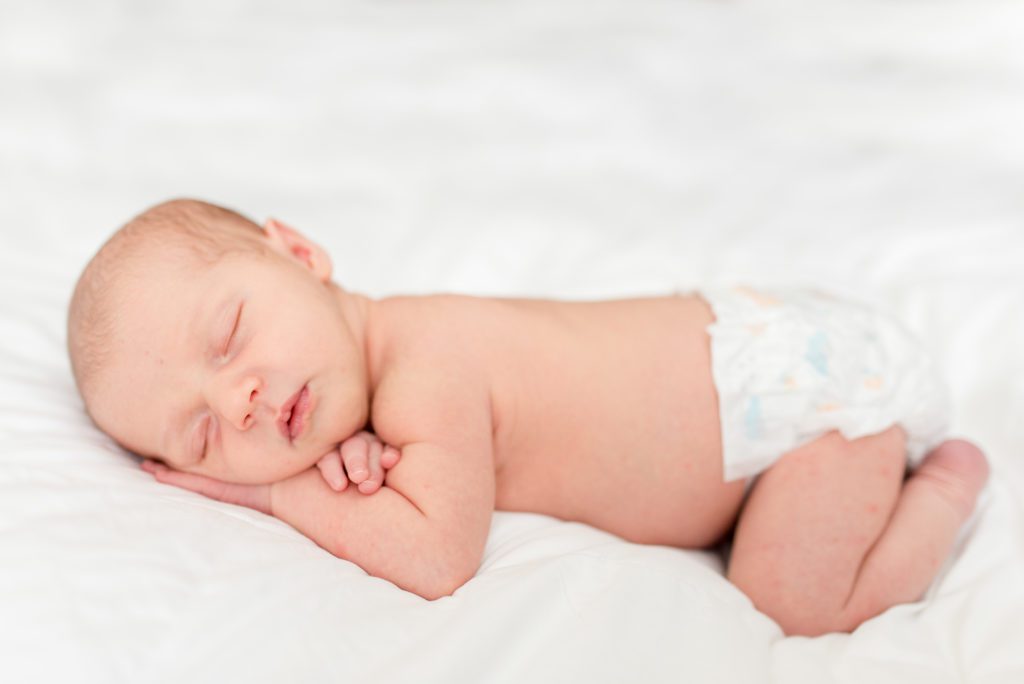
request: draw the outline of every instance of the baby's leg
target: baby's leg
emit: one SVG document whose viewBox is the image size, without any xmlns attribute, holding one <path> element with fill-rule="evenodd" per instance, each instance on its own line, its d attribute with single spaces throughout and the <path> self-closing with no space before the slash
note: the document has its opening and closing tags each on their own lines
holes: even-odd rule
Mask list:
<svg viewBox="0 0 1024 684">
<path fill-rule="evenodd" d="M 947 441 L 932 451 L 904 484 L 905 432 L 897 426 L 882 433 L 849 441 L 834 431 L 787 454 L 758 479 L 737 525 L 727 577 L 750 597 L 757 608 L 778 622 L 786 634 L 815 635 L 836 631 L 849 631 L 895 604 L 916 601 L 923 595 L 948 553 L 989 472 L 983 454 L 971 444 L 957 440 Z"/>
</svg>

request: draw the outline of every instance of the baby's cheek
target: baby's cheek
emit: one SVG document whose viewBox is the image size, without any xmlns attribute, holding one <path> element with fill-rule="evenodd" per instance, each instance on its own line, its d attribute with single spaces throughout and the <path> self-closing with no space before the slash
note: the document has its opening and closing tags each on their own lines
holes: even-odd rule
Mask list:
<svg viewBox="0 0 1024 684">
<path fill-rule="evenodd" d="M 287 479 L 316 466 L 317 458 L 307 458 L 303 455 L 292 453 L 277 454 L 267 453 L 264 449 L 260 454 L 242 453 L 236 454 L 225 466 L 221 479 L 234 482 L 248 484 L 268 484 Z"/>
</svg>

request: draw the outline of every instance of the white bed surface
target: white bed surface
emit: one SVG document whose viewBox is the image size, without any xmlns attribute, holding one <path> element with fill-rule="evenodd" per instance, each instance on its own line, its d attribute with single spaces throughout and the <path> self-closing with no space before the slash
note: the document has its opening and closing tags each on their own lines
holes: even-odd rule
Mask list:
<svg viewBox="0 0 1024 684">
<path fill-rule="evenodd" d="M 1024 161 L 1024 5 L 993 1 L 475 2 L 134 3 L 0 1 L 0 590 L 0 680 L 15 682 L 287 681 L 1024 682 Z M 981 510 L 925 602 L 893 608 L 849 635 L 788 639 L 723 578 L 716 554 L 634 545 L 587 526 L 526 513 L 496 512 L 481 571 L 452 597 L 428 603 L 329 555 L 280 521 L 157 484 L 87 422 L 63 350 L 66 303 L 79 269 L 112 229 L 146 206 L 173 196 L 196 196 L 294 224 L 330 249 L 340 284 L 372 296 L 437 291 L 578 299 L 634 296 L 729 282 L 814 284 L 890 310 L 928 341 L 955 394 L 955 433 L 979 442 L 993 461 L 994 477 Z"/>
</svg>

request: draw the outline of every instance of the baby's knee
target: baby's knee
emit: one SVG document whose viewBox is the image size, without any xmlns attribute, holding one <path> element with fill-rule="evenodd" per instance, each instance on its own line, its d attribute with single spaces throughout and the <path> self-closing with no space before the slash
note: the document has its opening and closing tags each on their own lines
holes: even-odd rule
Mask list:
<svg viewBox="0 0 1024 684">
<path fill-rule="evenodd" d="M 741 572 L 735 572 L 731 566 L 727 578 L 750 598 L 757 610 L 770 618 L 778 624 L 786 636 L 806 636 L 811 637 L 836 632 L 849 632 L 859 624 L 852 619 L 839 600 L 826 602 L 814 596 L 815 592 L 806 591 L 805 583 L 798 578 L 782 578 L 769 571 L 755 575 Z"/>
</svg>

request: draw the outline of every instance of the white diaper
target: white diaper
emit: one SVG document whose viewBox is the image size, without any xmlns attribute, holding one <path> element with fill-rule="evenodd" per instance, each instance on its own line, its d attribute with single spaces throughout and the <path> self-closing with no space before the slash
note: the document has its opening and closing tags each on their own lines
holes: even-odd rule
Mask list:
<svg viewBox="0 0 1024 684">
<path fill-rule="evenodd" d="M 908 460 L 914 465 L 948 434 L 951 412 L 950 396 L 922 343 L 894 319 L 865 306 L 816 291 L 800 289 L 757 289 L 740 286 L 697 291 L 710 304 L 717 320 L 707 328 L 711 338 L 712 374 L 719 397 L 725 481 L 754 477 L 787 452 L 836 428 L 848 439 L 879 433 L 898 422 L 908 433 Z"/>
</svg>

